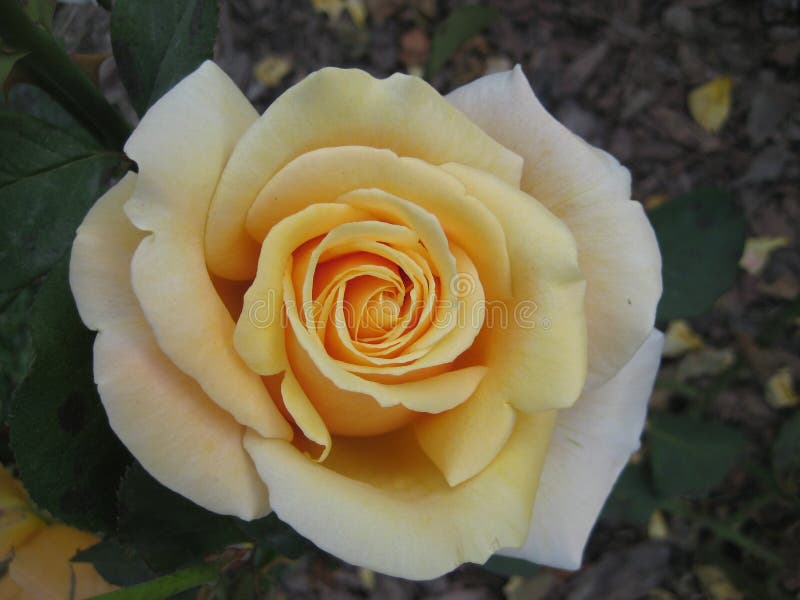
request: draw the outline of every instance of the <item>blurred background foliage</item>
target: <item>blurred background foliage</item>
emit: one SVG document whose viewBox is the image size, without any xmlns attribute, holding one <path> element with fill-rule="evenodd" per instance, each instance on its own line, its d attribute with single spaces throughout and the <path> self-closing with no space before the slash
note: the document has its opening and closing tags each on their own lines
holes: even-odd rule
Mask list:
<svg viewBox="0 0 800 600">
<path fill-rule="evenodd" d="M 800 598 L 800 415 L 795 381 L 800 375 L 800 257 L 798 253 L 800 112 L 800 6 L 792 0 L 573 0 L 500 0 L 475 6 L 455 0 L 183 0 L 124 0 L 54 4 L 48 0 L 29 0 L 23 4 L 40 33 L 51 32 L 83 75 L 68 75 L 79 96 L 64 97 L 62 82 L 42 70 L 36 58 L 59 47 L 25 48 L 0 21 L 0 78 L 6 82 L 0 114 L 0 353 L 1 460 L 17 467 L 38 507 L 61 521 L 110 534 L 74 560 L 92 562 L 109 581 L 134 586 L 125 597 L 238 598 L 262 597 L 571 599 Z M 566 126 L 616 156 L 632 170 L 634 196 L 645 204 L 661 245 L 665 291 L 657 315 L 667 340 L 642 446 L 621 476 L 590 541 L 583 569 L 571 574 L 497 556 L 484 566 L 467 566 L 432 582 L 412 583 L 356 569 L 318 551 L 273 516 L 250 524 L 208 513 L 159 485 L 134 463 L 110 431 L 91 379 L 91 334 L 82 327 L 68 289 L 65 256 L 77 224 L 108 181 L 128 168 L 120 147 L 129 126 L 176 81 L 212 55 L 261 111 L 288 87 L 322 65 L 355 66 L 380 76 L 399 70 L 425 77 L 443 93 L 484 74 L 522 65 L 542 101 Z M 100 92 L 119 110 L 105 110 Z"/>
</svg>

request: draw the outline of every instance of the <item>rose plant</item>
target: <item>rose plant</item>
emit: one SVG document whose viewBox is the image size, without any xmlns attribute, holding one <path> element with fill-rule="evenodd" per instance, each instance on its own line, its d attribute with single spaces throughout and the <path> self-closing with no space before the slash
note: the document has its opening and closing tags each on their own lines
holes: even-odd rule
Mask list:
<svg viewBox="0 0 800 600">
<path fill-rule="evenodd" d="M 112 428 L 140 463 L 161 483 L 211 511 L 253 520 L 272 511 L 318 546 L 351 563 L 414 580 L 438 576 L 467 561 L 481 563 L 498 552 L 561 568 L 578 568 L 587 537 L 617 476 L 638 444 L 663 342 L 653 323 L 661 289 L 661 263 L 656 239 L 640 204 L 630 200 L 630 175 L 614 158 L 584 142 L 553 119 L 538 102 L 520 68 L 479 79 L 444 98 L 421 79 L 398 74 L 380 81 L 358 70 L 322 69 L 288 90 L 260 117 L 230 79 L 213 62 L 205 62 L 151 107 L 126 143 L 125 153 L 139 165 L 96 202 L 80 227 L 71 253 L 70 282 L 83 322 L 99 332 L 94 346 L 94 376 Z"/>
</svg>

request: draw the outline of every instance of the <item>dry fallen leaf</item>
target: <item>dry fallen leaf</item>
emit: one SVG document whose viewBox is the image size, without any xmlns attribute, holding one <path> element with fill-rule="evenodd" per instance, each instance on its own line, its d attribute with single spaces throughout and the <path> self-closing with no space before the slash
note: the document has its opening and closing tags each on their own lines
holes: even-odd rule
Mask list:
<svg viewBox="0 0 800 600">
<path fill-rule="evenodd" d="M 797 406 L 800 402 L 800 400 L 794 388 L 793 378 L 789 368 L 781 368 L 766 381 L 766 399 L 768 404 L 772 407 L 778 409 Z"/>
<path fill-rule="evenodd" d="M 668 538 L 670 533 L 668 525 L 664 516 L 660 510 L 656 510 L 650 516 L 647 529 L 649 538 L 653 540 L 663 540 Z"/>
<path fill-rule="evenodd" d="M 347 11 L 355 25 L 360 28 L 365 26 L 367 14 L 367 9 L 363 0 L 312 0 L 313 7 L 319 13 L 326 13 L 332 21 L 339 18 L 343 11 Z"/>
<path fill-rule="evenodd" d="M 688 104 L 691 115 L 706 131 L 717 132 L 724 124 L 730 114 L 731 102 L 732 78 L 723 76 L 713 79 L 705 84 L 694 89 L 688 94 Z"/>
<path fill-rule="evenodd" d="M 726 575 L 720 568 L 712 565 L 699 565 L 695 567 L 695 572 L 707 597 L 713 600 L 744 600 L 744 595 L 735 588 Z"/>
<path fill-rule="evenodd" d="M 681 319 L 669 322 L 665 334 L 664 346 L 662 352 L 662 356 L 670 358 L 678 357 L 692 350 L 696 350 L 703 347 L 703 340 L 692 329 L 688 322 Z"/>
<path fill-rule="evenodd" d="M 729 348 L 718 349 L 712 348 L 705 348 L 689 354 L 683 358 L 678 366 L 676 374 L 676 379 L 681 382 L 698 377 L 718 375 L 734 364 L 736 356 L 733 350 Z"/>
<path fill-rule="evenodd" d="M 669 198 L 668 194 L 652 194 L 646 198 L 643 202 L 644 206 L 646 210 L 652 210 L 664 204 Z"/>
<path fill-rule="evenodd" d="M 785 247 L 789 244 L 789 240 L 784 237 L 756 237 L 746 239 L 744 251 L 739 263 L 739 265 L 749 273 L 753 275 L 759 275 L 767 263 L 772 252 L 779 248 Z"/>
<path fill-rule="evenodd" d="M 293 65 L 292 61 L 289 57 L 277 55 L 269 55 L 258 62 L 254 67 L 254 77 L 261 83 L 268 87 L 276 86 L 292 69 Z"/>
</svg>

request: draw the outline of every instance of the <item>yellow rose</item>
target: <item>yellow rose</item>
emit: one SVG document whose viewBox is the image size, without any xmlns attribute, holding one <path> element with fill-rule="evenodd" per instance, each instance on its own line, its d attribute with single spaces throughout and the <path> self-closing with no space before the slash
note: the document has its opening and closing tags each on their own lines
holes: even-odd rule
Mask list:
<svg viewBox="0 0 800 600">
<path fill-rule="evenodd" d="M 80 550 L 86 549 L 100 541 L 95 535 L 70 527 L 58 524 L 49 525 L 36 515 L 21 484 L 0 465 L 0 560 L 5 560 L 13 552 L 7 575 L 0 577 L 0 598 L 7 600 L 15 599 L 58 600 L 69 598 L 80 600 L 117 589 L 105 581 L 91 565 L 83 563 L 71 563 L 70 559 Z"/>
<path fill-rule="evenodd" d="M 630 174 L 611 157 L 570 134 L 541 107 L 520 70 L 487 76 L 443 98 L 422 80 L 398 74 L 382 81 L 356 70 L 322 69 L 287 91 L 260 117 L 228 77 L 208 61 L 151 107 L 124 148 L 139 166 L 97 202 L 80 228 L 72 252 L 70 282 L 84 323 L 97 332 L 94 376 L 113 429 L 145 468 L 163 484 L 210 510 L 251 520 L 272 511 L 320 547 L 351 563 L 416 580 L 440 575 L 467 561 L 482 563 L 497 551 L 564 568 L 577 568 L 585 541 L 613 482 L 638 442 L 661 348 L 661 335 L 652 328 L 661 288 L 660 259 L 655 237 L 640 204 L 630 201 Z"/>
</svg>

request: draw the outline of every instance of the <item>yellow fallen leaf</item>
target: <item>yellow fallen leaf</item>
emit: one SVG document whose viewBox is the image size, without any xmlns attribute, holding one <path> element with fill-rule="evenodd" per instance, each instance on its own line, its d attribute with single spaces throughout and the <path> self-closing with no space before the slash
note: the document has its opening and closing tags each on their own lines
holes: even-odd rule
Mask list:
<svg viewBox="0 0 800 600">
<path fill-rule="evenodd" d="M 688 94 L 688 104 L 691 115 L 706 131 L 715 132 L 721 128 L 729 116 L 731 107 L 731 93 L 733 81 L 730 77 L 722 76 L 713 79 L 705 84 L 694 89 Z"/>
<path fill-rule="evenodd" d="M 704 348 L 687 355 L 683 358 L 678 366 L 676 373 L 676 379 L 681 382 L 691 379 L 704 376 L 714 376 L 721 373 L 734 364 L 736 356 L 733 350 L 729 348 L 718 349 L 712 348 Z"/>
<path fill-rule="evenodd" d="M 376 577 L 375 572 L 371 570 L 361 566 L 358 570 L 358 577 L 363 587 L 368 591 L 373 591 L 375 587 L 376 581 Z"/>
<path fill-rule="evenodd" d="M 699 565 L 695 567 L 695 572 L 700 582 L 706 596 L 712 600 L 744 600 L 744 595 L 735 588 L 726 575 L 720 568 L 712 565 Z"/>
<path fill-rule="evenodd" d="M 656 509 L 651 515 L 648 522 L 648 537 L 653 540 L 663 540 L 669 538 L 669 528 L 662 512 Z"/>
<path fill-rule="evenodd" d="M 293 68 L 293 63 L 289 57 L 277 55 L 269 55 L 257 63 L 254 67 L 254 75 L 257 80 L 268 87 L 276 86 Z"/>
<path fill-rule="evenodd" d="M 786 247 L 789 243 L 788 239 L 784 237 L 755 237 L 746 239 L 744 251 L 739 263 L 739 265 L 749 273 L 753 275 L 759 275 L 766 265 L 771 254 L 775 250 L 779 248 Z"/>
<path fill-rule="evenodd" d="M 316 12 L 327 14 L 331 20 L 335 20 L 339 18 L 344 10 L 346 10 L 357 27 L 363 28 L 366 22 L 367 10 L 363 0 L 312 0 L 312 4 Z"/>
<path fill-rule="evenodd" d="M 779 370 L 768 379 L 766 385 L 766 399 L 768 404 L 774 408 L 778 409 L 796 406 L 800 403 L 800 399 L 794 388 L 793 378 L 789 368 L 783 368 Z"/>
<path fill-rule="evenodd" d="M 703 340 L 692 329 L 688 322 L 681 319 L 669 322 L 665 333 L 664 346 L 662 352 L 662 356 L 670 358 L 678 357 L 692 350 L 696 350 L 703 347 Z"/>
<path fill-rule="evenodd" d="M 652 210 L 660 206 L 666 202 L 670 197 L 666 194 L 652 194 L 646 198 L 643 202 L 644 206 L 646 210 Z"/>
</svg>

